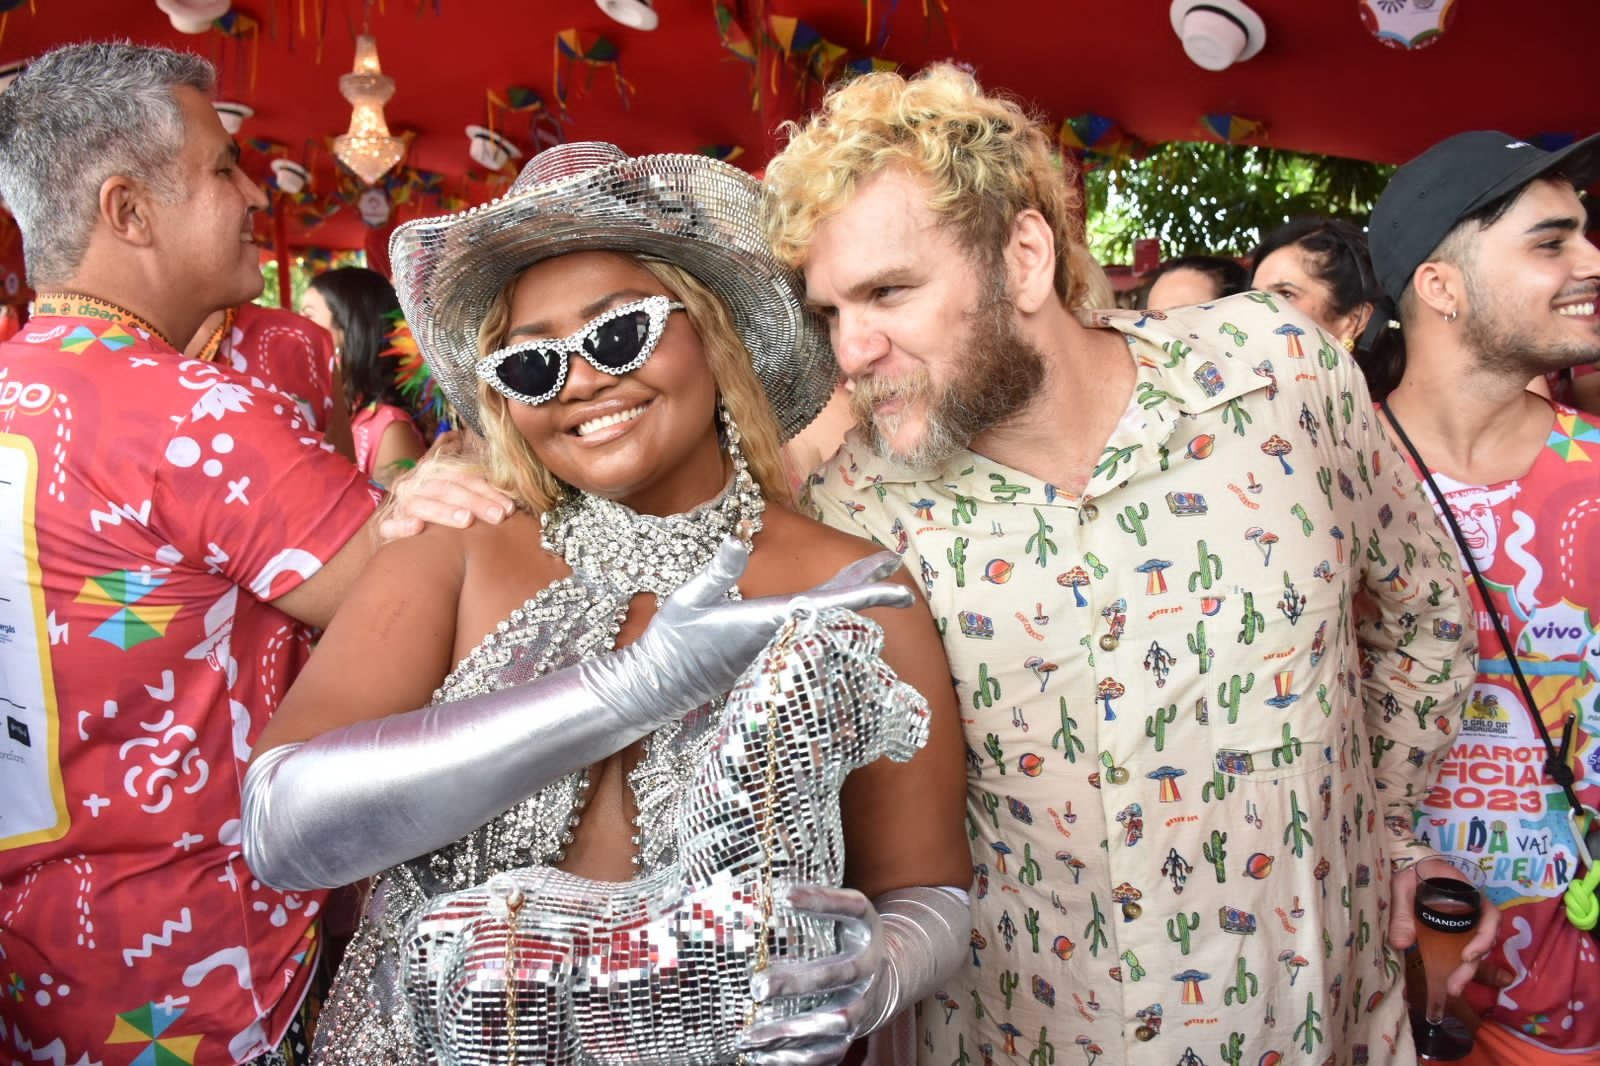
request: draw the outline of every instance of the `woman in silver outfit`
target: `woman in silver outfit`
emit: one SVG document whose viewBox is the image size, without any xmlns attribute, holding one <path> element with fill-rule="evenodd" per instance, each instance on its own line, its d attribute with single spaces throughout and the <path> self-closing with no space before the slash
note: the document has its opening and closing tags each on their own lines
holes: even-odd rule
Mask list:
<svg viewBox="0 0 1600 1066">
<path fill-rule="evenodd" d="M 968 934 L 963 752 L 945 657 L 926 609 L 892 555 L 791 512 L 778 446 L 816 414 L 836 379 L 825 333 L 804 306 L 800 279 L 771 259 L 758 226 L 762 187 L 745 173 L 700 155 L 629 158 L 610 145 L 577 144 L 540 153 L 499 201 L 455 215 L 407 224 L 393 238 L 397 292 L 438 383 L 485 442 L 489 477 L 520 504 L 507 521 L 460 530 L 438 527 L 381 548 L 258 743 L 245 783 L 244 853 L 261 880 L 285 888 L 331 887 L 378 875 L 319 1027 L 317 1059 L 332 1064 L 830 1063 L 961 965 Z"/>
</svg>

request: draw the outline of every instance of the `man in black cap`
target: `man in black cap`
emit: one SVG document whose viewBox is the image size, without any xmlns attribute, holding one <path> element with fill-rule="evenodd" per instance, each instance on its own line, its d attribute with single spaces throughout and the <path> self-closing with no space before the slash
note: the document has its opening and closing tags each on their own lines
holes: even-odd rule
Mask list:
<svg viewBox="0 0 1600 1066">
<path fill-rule="evenodd" d="M 1476 986 L 1481 1062 L 1523 1064 L 1600 1053 L 1600 1015 L 1578 1007 L 1600 980 L 1600 965 L 1590 935 L 1597 901 L 1581 880 L 1600 844 L 1586 814 L 1600 798 L 1600 776 L 1586 769 L 1600 723 L 1591 620 L 1600 616 L 1600 554 L 1592 545 L 1600 529 L 1600 421 L 1526 390 L 1530 378 L 1600 360 L 1600 250 L 1584 237 L 1585 212 L 1577 192 L 1600 175 L 1600 135 L 1553 154 L 1496 131 L 1460 133 L 1399 169 L 1373 212 L 1369 245 L 1378 280 L 1398 308 L 1407 348 L 1404 376 L 1382 407 L 1388 429 L 1422 475 L 1478 586 L 1481 659 L 1462 734 L 1422 809 L 1438 850 L 1460 854 L 1485 873 L 1484 891 L 1505 913 L 1491 963 L 1509 987 Z"/>
</svg>

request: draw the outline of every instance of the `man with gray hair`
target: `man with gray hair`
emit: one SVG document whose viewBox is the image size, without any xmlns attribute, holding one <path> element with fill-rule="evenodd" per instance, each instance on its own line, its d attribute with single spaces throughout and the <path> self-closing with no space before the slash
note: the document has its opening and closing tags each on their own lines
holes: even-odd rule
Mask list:
<svg viewBox="0 0 1600 1066">
<path fill-rule="evenodd" d="M 211 108 L 212 67 L 192 55 L 123 44 L 81 44 L 43 55 L 0 97 L 0 193 L 19 222 L 37 313 L 0 351 L 0 694 L 0 947 L 7 998 L 0 1057 L 61 1062 L 122 1061 L 148 1047 L 196 1064 L 292 1061 L 319 952 L 320 893 L 278 893 L 256 882 L 239 854 L 240 785 L 252 743 L 308 652 L 308 626 L 323 625 L 373 543 L 363 531 L 376 501 L 356 469 L 324 448 L 286 397 L 211 364 L 184 360 L 180 351 L 210 313 L 254 298 L 263 285 L 250 222 L 266 199 L 238 166 L 238 153 Z"/>
</svg>

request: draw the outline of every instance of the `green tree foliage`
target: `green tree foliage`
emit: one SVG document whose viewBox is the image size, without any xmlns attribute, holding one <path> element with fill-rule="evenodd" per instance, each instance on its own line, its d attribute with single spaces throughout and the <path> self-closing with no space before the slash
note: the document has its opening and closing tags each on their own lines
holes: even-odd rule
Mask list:
<svg viewBox="0 0 1600 1066">
<path fill-rule="evenodd" d="M 1309 214 L 1348 218 L 1362 226 L 1395 167 L 1388 165 L 1339 157 L 1311 155 L 1270 148 L 1209 143 L 1172 142 L 1154 147 L 1144 158 L 1127 160 L 1089 172 L 1085 179 L 1090 250 L 1103 263 L 1130 263 L 1135 239 L 1159 238 L 1162 258 L 1211 253 L 1241 256 L 1250 253 L 1266 232 L 1293 217 Z"/>
</svg>

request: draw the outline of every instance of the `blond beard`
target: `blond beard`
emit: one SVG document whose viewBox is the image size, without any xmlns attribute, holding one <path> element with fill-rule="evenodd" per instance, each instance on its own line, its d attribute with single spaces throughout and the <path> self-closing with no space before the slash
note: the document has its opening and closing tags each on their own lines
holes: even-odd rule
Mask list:
<svg viewBox="0 0 1600 1066">
<path fill-rule="evenodd" d="M 968 325 L 966 335 L 957 342 L 948 385 L 937 385 L 925 366 L 918 365 L 893 380 L 872 376 L 853 379 L 850 408 L 876 454 L 916 467 L 936 467 L 969 447 L 975 435 L 998 426 L 1024 409 L 1036 397 L 1044 377 L 1044 357 L 1016 330 L 1015 307 L 1003 294 L 995 295 L 964 316 Z M 922 437 L 905 450 L 897 450 L 887 442 L 898 432 L 904 419 L 920 407 L 926 422 Z M 879 417 L 875 408 L 891 399 L 902 400 L 901 412 Z"/>
</svg>

